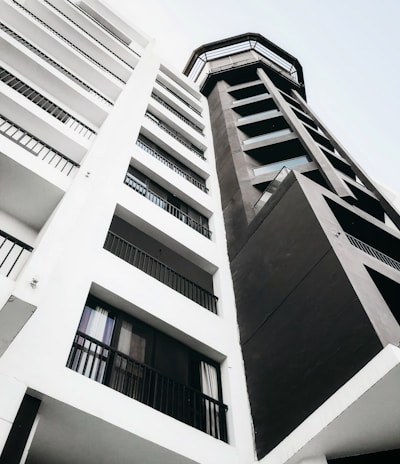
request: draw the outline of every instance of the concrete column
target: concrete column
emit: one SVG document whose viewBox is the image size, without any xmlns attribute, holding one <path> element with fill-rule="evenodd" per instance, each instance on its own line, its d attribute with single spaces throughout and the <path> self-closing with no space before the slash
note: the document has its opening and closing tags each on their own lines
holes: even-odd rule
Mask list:
<svg viewBox="0 0 400 464">
<path fill-rule="evenodd" d="M 20 406 L 26 391 L 26 385 L 11 377 L 0 374 L 0 456 L 8 437 Z"/>
<path fill-rule="evenodd" d="M 316 113 L 312 110 L 306 102 L 295 89 L 293 92 L 304 111 L 306 113 L 314 120 L 329 139 L 331 143 L 341 156 L 350 163 L 351 167 L 367 188 L 368 188 L 377 196 L 384 208 L 386 213 L 399 229 L 400 227 L 400 217 L 395 207 L 380 191 L 375 182 L 371 180 L 369 176 L 365 173 L 358 163 L 353 159 L 347 151 L 333 135 L 324 123 L 319 118 Z"/>
<path fill-rule="evenodd" d="M 19 406 L 18 410 L 3 448 L 0 458 L 0 464 L 20 464 L 24 463 L 38 423 L 38 412 L 41 401 L 38 399 L 29 395 L 25 394 Z"/>
</svg>

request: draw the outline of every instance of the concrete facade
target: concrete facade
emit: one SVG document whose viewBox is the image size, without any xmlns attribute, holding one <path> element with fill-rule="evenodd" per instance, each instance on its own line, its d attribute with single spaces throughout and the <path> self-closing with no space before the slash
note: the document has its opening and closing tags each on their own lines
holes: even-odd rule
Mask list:
<svg viewBox="0 0 400 464">
<path fill-rule="evenodd" d="M 397 212 L 307 105 L 302 69 L 299 61 L 258 34 L 247 34 L 201 47 L 195 52 L 184 74 L 173 69 L 153 52 L 153 41 L 98 0 L 1 0 L 0 117 L 0 462 L 7 464 L 119 463 L 278 464 L 322 464 L 355 455 L 369 455 L 400 448 L 398 385 L 400 373 L 400 313 L 398 303 L 400 276 L 399 220 Z M 232 55 L 226 47 L 239 45 Z"/>
</svg>

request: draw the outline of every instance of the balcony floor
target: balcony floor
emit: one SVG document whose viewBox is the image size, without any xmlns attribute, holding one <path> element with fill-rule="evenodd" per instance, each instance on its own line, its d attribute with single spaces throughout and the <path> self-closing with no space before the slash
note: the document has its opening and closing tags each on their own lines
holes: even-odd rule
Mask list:
<svg viewBox="0 0 400 464">
<path fill-rule="evenodd" d="M 130 464 L 136 463 L 145 464 L 160 462 L 167 464 L 195 464 L 192 460 L 179 455 L 156 444 L 143 439 L 96 417 L 50 398 L 44 398 L 39 411 L 40 417 L 37 429 L 28 455 L 27 464 L 68 464 L 73 463 L 96 464 L 107 463 Z"/>
<path fill-rule="evenodd" d="M 21 165 L 10 158 L 5 156 L 0 156 L 0 209 L 36 230 L 40 230 L 60 200 L 64 192 L 59 188 Z"/>
</svg>

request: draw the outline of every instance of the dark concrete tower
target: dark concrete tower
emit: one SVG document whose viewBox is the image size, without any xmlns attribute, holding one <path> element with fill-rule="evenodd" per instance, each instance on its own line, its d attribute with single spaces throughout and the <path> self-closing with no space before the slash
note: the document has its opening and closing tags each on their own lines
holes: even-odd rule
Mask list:
<svg viewBox="0 0 400 464">
<path fill-rule="evenodd" d="M 199 84 L 203 93 L 208 98 L 231 267 L 233 277 L 243 353 L 259 458 L 265 456 L 340 388 L 351 379 L 388 344 L 398 345 L 400 340 L 400 232 L 400 218 L 395 209 L 308 106 L 301 65 L 295 58 L 258 34 L 246 34 L 202 46 L 194 52 L 184 72 Z"/>
</svg>

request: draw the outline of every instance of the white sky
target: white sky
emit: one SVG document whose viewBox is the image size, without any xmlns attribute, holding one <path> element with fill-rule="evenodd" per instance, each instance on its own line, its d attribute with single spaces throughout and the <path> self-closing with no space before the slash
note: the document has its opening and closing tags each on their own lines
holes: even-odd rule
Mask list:
<svg viewBox="0 0 400 464">
<path fill-rule="evenodd" d="M 400 192 L 400 152 L 399 148 L 400 126 L 400 91 L 399 87 L 400 67 L 400 0 L 246 0 L 205 0 L 194 2 L 187 0 L 105 0 L 114 8 L 124 13 L 124 17 L 151 37 L 155 38 L 161 56 L 178 70 L 182 70 L 192 51 L 201 45 L 212 41 L 247 32 L 260 33 L 299 59 L 304 71 L 308 102 L 317 114 L 350 153 L 375 180 L 396 192 Z"/>
</svg>

